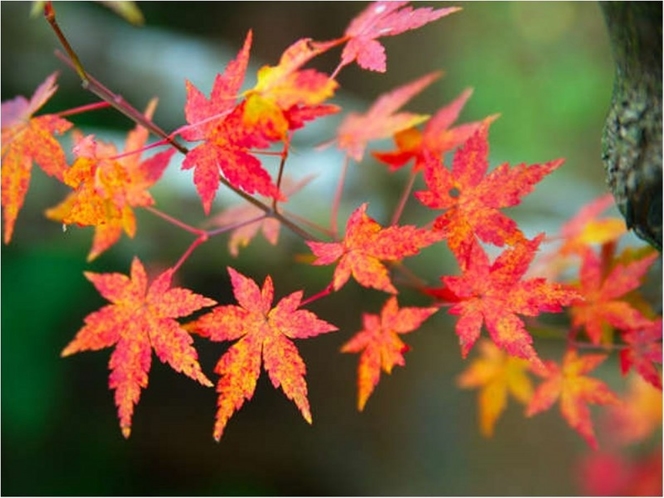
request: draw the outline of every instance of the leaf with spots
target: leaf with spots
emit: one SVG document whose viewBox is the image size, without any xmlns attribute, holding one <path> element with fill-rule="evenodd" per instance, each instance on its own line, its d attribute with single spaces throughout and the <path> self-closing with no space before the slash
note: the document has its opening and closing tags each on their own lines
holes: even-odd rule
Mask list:
<svg viewBox="0 0 664 498">
<path fill-rule="evenodd" d="M 111 389 L 115 389 L 115 403 L 118 409 L 121 430 L 125 438 L 130 436 L 133 411 L 140 398 L 141 389 L 147 388 L 153 349 L 162 362 L 168 363 L 175 371 L 182 373 L 206 386 L 212 386 L 199 365 L 196 351 L 192 345 L 193 339 L 175 319 L 187 316 L 204 307 L 213 306 L 216 302 L 184 288 L 170 287 L 174 270 L 170 269 L 159 275 L 149 286 L 145 269 L 138 258 L 133 259 L 130 277 L 117 273 L 102 274 L 86 272 L 85 276 L 90 280 L 104 298 L 112 303 L 88 315 L 84 326 L 62 352 L 62 357 L 88 350 L 92 351 L 115 346 L 108 365 L 111 371 L 109 383 Z"/>
<path fill-rule="evenodd" d="M 459 337 L 462 355 L 464 359 L 480 335 L 482 324 L 486 326 L 490 336 L 497 346 L 513 356 L 527 360 L 535 364 L 542 364 L 532 345 L 532 339 L 519 315 L 536 316 L 543 312 L 558 312 L 581 296 L 571 287 L 556 283 L 551 283 L 542 278 L 523 279 L 544 236 L 541 234 L 532 241 L 526 240 L 504 251 L 491 264 L 483 248 L 476 242 L 471 246 L 467 263 L 462 264 L 462 276 L 442 276 L 442 282 L 453 303 L 448 312 L 459 317 L 456 326 L 456 332 Z"/>
<path fill-rule="evenodd" d="M 389 375 L 395 365 L 405 366 L 405 360 L 403 355 L 410 348 L 400 340 L 399 334 L 409 333 L 419 328 L 424 321 L 439 309 L 435 307 L 422 308 L 414 307 L 407 307 L 399 308 L 396 296 L 392 296 L 388 299 L 383 308 L 380 315 L 370 314 L 363 314 L 363 329 L 342 346 L 341 352 L 350 353 L 360 353 L 358 372 L 358 409 L 362 411 L 368 399 L 380 380 L 381 369 Z"/>
<path fill-rule="evenodd" d="M 35 163 L 47 174 L 61 180 L 67 168 L 65 153 L 55 136 L 70 130 L 72 123 L 53 114 L 48 114 L 36 117 L 32 116 L 52 97 L 57 88 L 55 84 L 57 73 L 53 73 L 39 86 L 30 100 L 20 96 L 2 103 L 1 108 L 2 135 L 1 200 L 3 209 L 4 239 L 5 244 L 10 242 L 18 214 L 23 205 L 30 184 L 32 164 Z"/>
<path fill-rule="evenodd" d="M 332 283 L 334 290 L 339 290 L 352 275 L 359 284 L 386 292 L 397 294 L 397 289 L 392 285 L 387 269 L 381 261 L 397 262 L 406 257 L 415 255 L 423 248 L 440 240 L 439 234 L 410 225 L 383 228 L 373 219 L 366 214 L 367 204 L 364 203 L 352 213 L 348 221 L 344 241 L 328 243 L 307 241 L 308 245 L 317 258 L 312 265 L 327 265 L 339 261 L 335 270 Z"/>
<path fill-rule="evenodd" d="M 445 235 L 450 248 L 459 260 L 463 260 L 476 238 L 496 246 L 513 245 L 525 238 L 514 220 L 501 213 L 500 209 L 520 204 L 522 196 L 531 193 L 536 183 L 561 165 L 564 160 L 555 160 L 547 163 L 528 166 L 523 163 L 512 168 L 505 163 L 488 173 L 488 128 L 491 118 L 487 118 L 484 125 L 455 152 L 451 170 L 445 167 L 438 158 L 428 153 L 425 169 L 425 181 L 429 190 L 414 193 L 420 202 L 431 209 L 442 209 L 447 210 L 435 220 L 434 227 Z"/>
<path fill-rule="evenodd" d="M 272 280 L 268 275 L 261 289 L 254 281 L 228 267 L 235 298 L 239 305 L 220 305 L 187 326 L 189 330 L 213 341 L 237 341 L 222 355 L 214 370 L 221 376 L 217 385 L 218 398 L 216 419 L 213 434 L 217 442 L 221 438 L 228 421 L 235 411 L 239 410 L 246 400 L 250 400 L 254 393 L 262 364 L 275 388 L 281 387 L 286 396 L 294 402 L 308 423 L 312 421 L 305 379 L 305 364 L 292 340 L 312 337 L 338 329 L 334 326 L 320 319 L 310 311 L 299 309 L 303 293 L 299 290 L 282 299 L 273 308 L 274 290 Z"/>
</svg>

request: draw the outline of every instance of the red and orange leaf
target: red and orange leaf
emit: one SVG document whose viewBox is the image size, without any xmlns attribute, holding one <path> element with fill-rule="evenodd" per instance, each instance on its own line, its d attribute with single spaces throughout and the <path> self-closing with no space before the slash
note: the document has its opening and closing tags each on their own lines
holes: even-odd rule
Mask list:
<svg viewBox="0 0 664 498">
<path fill-rule="evenodd" d="M 459 260 L 463 260 L 476 237 L 484 242 L 501 247 L 506 244 L 513 245 L 525 238 L 516 223 L 501 212 L 501 208 L 519 205 L 522 197 L 532 192 L 536 183 L 563 164 L 563 159 L 530 166 L 521 164 L 511 168 L 505 163 L 488 173 L 488 129 L 490 121 L 495 118 L 489 117 L 481 128 L 455 153 L 451 170 L 447 169 L 436 156 L 426 155 L 425 181 L 429 190 L 414 193 L 420 202 L 431 209 L 446 209 L 444 213 L 435 220 L 434 228 L 443 232 L 450 248 Z"/>
<path fill-rule="evenodd" d="M 602 261 L 592 249 L 584 252 L 580 273 L 579 292 L 585 297 L 584 301 L 576 303 L 571 308 L 573 326 L 577 328 L 584 327 L 589 338 L 595 344 L 599 344 L 602 340 L 607 338 L 606 333 L 613 327 L 626 331 L 647 328 L 651 322 L 629 303 L 624 298 L 626 294 L 640 286 L 645 274 L 650 266 L 657 258 L 657 253 L 652 252 L 641 258 L 631 262 L 618 262 L 606 276 L 605 271 L 605 266 Z"/>
<path fill-rule="evenodd" d="M 537 365 L 542 363 L 532 346 L 532 336 L 526 331 L 523 321 L 516 315 L 536 316 L 543 312 L 559 312 L 580 296 L 575 290 L 562 284 L 548 282 L 542 278 L 522 280 L 543 238 L 542 233 L 532 241 L 526 239 L 500 254 L 493 263 L 489 262 L 488 256 L 476 241 L 471 247 L 466 267 L 461 276 L 442 276 L 442 282 L 455 303 L 449 310 L 449 314 L 460 315 L 455 328 L 460 341 L 462 355 L 464 359 L 480 335 L 483 322 L 496 346 L 513 356 L 527 360 Z"/>
<path fill-rule="evenodd" d="M 362 411 L 368 399 L 379 381 L 381 369 L 389 375 L 395 365 L 405 366 L 405 360 L 403 354 L 410 348 L 402 342 L 399 335 L 411 332 L 419 328 L 424 321 L 439 309 L 435 307 L 424 308 L 412 307 L 399 308 L 396 296 L 392 296 L 386 302 L 380 315 L 368 314 L 363 314 L 363 329 L 342 346 L 341 352 L 352 353 L 361 353 L 358 369 L 358 409 Z"/>
<path fill-rule="evenodd" d="M 422 132 L 415 128 L 411 128 L 398 132 L 394 137 L 397 150 L 389 152 L 373 152 L 372 155 L 377 159 L 389 165 L 391 169 L 395 170 L 405 165 L 410 159 L 415 159 L 414 170 L 421 170 L 426 163 L 424 150 L 429 152 L 432 156 L 440 158 L 442 154 L 452 150 L 465 142 L 478 130 L 483 122 L 474 122 L 452 127 L 466 102 L 472 94 L 472 89 L 467 89 L 460 96 L 447 106 L 440 109 L 426 124 Z"/>
<path fill-rule="evenodd" d="M 523 404 L 528 404 L 532 396 L 533 390 L 531 380 L 528 375 L 530 365 L 527 361 L 508 355 L 489 340 L 483 339 L 479 343 L 480 357 L 474 360 L 470 365 L 457 379 L 457 386 L 467 389 L 479 388 L 478 402 L 480 417 L 480 431 L 486 437 L 492 437 L 494 430 L 495 424 L 507 406 L 508 393 Z"/>
<path fill-rule="evenodd" d="M 345 36 L 349 39 L 343 50 L 340 64 L 335 73 L 342 67 L 356 61 L 361 68 L 379 72 L 386 72 L 386 61 L 385 48 L 375 39 L 386 36 L 393 36 L 411 30 L 419 28 L 433 21 L 462 9 L 458 7 L 451 7 L 434 10 L 429 7 L 414 9 L 408 5 L 408 1 L 379 1 L 371 4 L 355 18 L 351 22 L 345 32 Z"/>
<path fill-rule="evenodd" d="M 440 240 L 440 236 L 435 232 L 419 229 L 411 225 L 383 228 L 373 219 L 366 214 L 367 204 L 364 203 L 352 213 L 348 221 L 344 240 L 338 243 L 306 242 L 317 258 L 312 264 L 317 265 L 327 265 L 339 260 L 333 276 L 333 288 L 338 291 L 352 275 L 359 284 L 394 294 L 398 292 L 391 282 L 387 269 L 380 261 L 396 261 L 417 254 L 419 250 Z"/>
<path fill-rule="evenodd" d="M 119 156 L 114 145 L 98 141 L 91 135 L 83 138 L 77 135 L 75 141 L 74 153 L 77 158 L 72 166 L 64 174 L 64 182 L 75 190 L 62 203 L 46 211 L 47 218 L 67 224 L 75 224 L 79 226 L 95 226 L 95 233 L 91 250 L 88 256 L 88 261 L 92 260 L 118 241 L 123 231 L 130 237 L 135 236 L 137 222 L 132 208 L 152 206 L 155 201 L 147 190 L 159 180 L 175 151 L 171 149 L 158 153 L 147 159 L 141 161 L 140 152 Z M 129 133 L 125 145 L 125 152 L 140 151 L 144 146 L 148 138 L 148 132 L 144 127 L 138 126 Z M 152 100 L 146 111 L 146 117 L 151 118 L 156 106 L 156 100 Z"/>
<path fill-rule="evenodd" d="M 304 376 L 306 371 L 304 363 L 291 339 L 302 339 L 337 330 L 334 326 L 320 319 L 313 312 L 299 309 L 303 292 L 297 291 L 282 299 L 273 308 L 274 290 L 271 277 L 266 278 L 262 288 L 258 287 L 255 282 L 231 268 L 228 268 L 235 297 L 239 305 L 226 305 L 218 306 L 188 325 L 188 329 L 213 341 L 237 341 L 222 355 L 214 371 L 221 376 L 217 385 L 218 407 L 213 435 L 217 441 L 221 438 L 227 423 L 233 413 L 241 408 L 245 401 L 252 398 L 260 372 L 261 361 L 275 388 L 281 387 L 286 396 L 294 402 L 308 423 L 312 421 Z"/>
<path fill-rule="evenodd" d="M 249 150 L 269 147 L 269 141 L 263 132 L 247 128 L 244 119 L 247 102 L 236 103 L 247 67 L 253 32 L 249 31 L 242 48 L 236 58 L 229 63 L 223 74 L 217 75 L 209 100 L 191 83 L 187 82 L 187 100 L 185 106 L 185 117 L 189 124 L 180 130 L 180 134 L 188 141 L 203 140 L 204 142 L 193 149 L 186 155 L 182 165 L 183 170 L 194 169 L 194 183 L 202 202 L 205 213 L 209 213 L 220 182 L 220 170 L 232 185 L 245 191 L 250 194 L 257 193 L 273 198 L 285 200 L 260 162 Z"/>
<path fill-rule="evenodd" d="M 278 219 L 267 216 L 264 211 L 252 204 L 246 203 L 241 205 L 231 207 L 210 219 L 210 225 L 220 227 L 238 227 L 232 229 L 229 242 L 229 251 L 233 257 L 238 257 L 239 249 L 247 246 L 260 230 L 271 245 L 277 245 L 281 223 Z M 286 177 L 282 183 L 282 188 L 285 195 L 290 196 L 300 190 L 314 178 L 309 176 L 294 184 Z"/>
<path fill-rule="evenodd" d="M 337 133 L 338 147 L 350 157 L 356 161 L 361 161 L 367 144 L 370 141 L 389 137 L 400 131 L 410 128 L 426 120 L 430 116 L 403 112 L 398 114 L 396 111 L 412 98 L 441 76 L 441 72 L 434 72 L 380 96 L 365 114 L 349 113 L 340 126 Z"/>
<path fill-rule="evenodd" d="M 593 449 L 597 449 L 598 445 L 594 433 L 588 403 L 599 404 L 614 404 L 619 402 L 618 398 L 602 381 L 584 375 L 594 369 L 606 359 L 606 355 L 595 354 L 579 356 L 575 349 L 569 349 L 565 354 L 561 367 L 551 360 L 546 362 L 545 368 L 533 369 L 533 371 L 545 380 L 537 388 L 527 408 L 526 415 L 532 416 L 540 412 L 548 410 L 556 401 L 560 399 L 561 412 L 568 424 L 581 435 Z"/>
<path fill-rule="evenodd" d="M 640 376 L 645 380 L 661 391 L 662 387 L 661 373 L 654 364 L 662 364 L 662 318 L 660 317 L 650 323 L 648 327 L 629 331 L 623 333 L 622 337 L 627 346 L 620 351 L 620 358 L 621 370 L 624 376 L 633 367 Z"/>
<path fill-rule="evenodd" d="M 97 350 L 116 345 L 109 362 L 110 373 L 109 387 L 115 390 L 115 402 L 117 406 L 121 429 L 124 436 L 129 438 L 134 407 L 138 403 L 141 389 L 147 387 L 153 349 L 161 361 L 168 364 L 175 370 L 182 373 L 206 386 L 213 386 L 203 373 L 199 364 L 196 350 L 192 346 L 193 339 L 174 319 L 187 316 L 201 308 L 214 305 L 216 302 L 183 288 L 171 288 L 172 269 L 167 270 L 156 278 L 149 286 L 145 269 L 137 257 L 133 259 L 130 277 L 117 273 L 101 274 L 86 272 L 85 276 L 91 281 L 103 297 L 112 303 L 86 316 L 84 326 L 62 352 L 62 357 L 86 350 Z"/>
<path fill-rule="evenodd" d="M 73 126 L 70 122 L 55 115 L 49 114 L 37 117 L 32 117 L 50 98 L 58 88 L 55 84 L 57 73 L 53 73 L 39 86 L 29 101 L 22 96 L 3 102 L 1 106 L 2 137 L 1 200 L 3 212 L 4 233 L 3 237 L 6 244 L 10 242 L 17 217 L 22 206 L 29 187 L 33 162 L 49 175 L 61 180 L 67 167 L 65 154 L 55 135 L 64 133 Z"/>
</svg>

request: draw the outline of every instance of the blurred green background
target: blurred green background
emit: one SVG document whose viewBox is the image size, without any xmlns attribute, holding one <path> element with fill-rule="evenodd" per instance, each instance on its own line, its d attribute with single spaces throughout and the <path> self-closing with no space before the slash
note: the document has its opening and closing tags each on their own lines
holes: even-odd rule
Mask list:
<svg viewBox="0 0 664 498">
<path fill-rule="evenodd" d="M 455 388 L 455 377 L 464 368 L 452 322 L 441 312 L 404 340 L 412 346 L 405 366 L 384 377 L 361 415 L 355 408 L 357 355 L 342 355 L 337 350 L 361 325 L 361 311 L 378 313 L 385 295 L 351 285 L 310 308 L 340 328 L 340 332 L 297 343 L 308 366 L 307 379 L 315 424 L 307 426 L 293 405 L 262 376 L 253 400 L 231 419 L 220 445 L 211 440 L 216 395 L 154 360 L 148 385 L 135 412 L 131 439 L 123 441 L 107 382 L 109 350 L 60 359 L 60 351 L 73 337 L 85 316 L 105 303 L 81 273 L 86 270 L 127 272 L 134 254 L 155 269 L 172 265 L 192 240 L 148 213 L 140 212 L 137 238 L 122 241 L 91 264 L 84 263 L 91 241 L 92 230 L 71 228 L 66 233 L 43 217 L 43 210 L 58 203 L 67 191 L 35 168 L 31 187 L 10 245 L 2 248 L 2 494 L 9 495 L 200 495 L 364 495 L 559 495 L 579 493 L 574 467 L 588 449 L 555 410 L 528 420 L 512 402 L 490 441 L 479 436 L 475 394 Z M 388 73 L 374 74 L 351 67 L 341 71 L 337 103 L 363 111 L 377 95 L 431 71 L 443 69 L 446 76 L 408 104 L 408 110 L 433 113 L 469 86 L 475 90 L 461 117 L 461 123 L 499 112 L 502 117 L 490 128 L 491 163 L 534 163 L 564 157 L 567 163 L 547 179 L 512 214 L 531 236 L 543 230 L 552 232 L 579 207 L 606 191 L 598 143 L 611 91 L 613 69 L 604 26 L 597 3 L 462 3 L 464 10 L 421 29 L 382 41 L 387 48 Z M 300 37 L 337 38 L 365 4 L 340 2 L 144 2 L 138 2 L 147 20 L 145 28 L 133 28 L 99 4 L 58 2 L 54 5 L 62 27 L 91 74 L 141 109 L 153 95 L 161 98 L 155 121 L 168 131 L 183 125 L 184 82 L 187 78 L 208 94 L 214 77 L 237 52 L 248 29 L 254 29 L 254 42 L 246 85 L 253 85 L 256 68 L 276 63 L 282 51 Z M 227 304 L 232 300 L 226 270 L 228 264 L 261 282 L 267 273 L 274 277 L 278 298 L 300 288 L 309 296 L 326 286 L 332 268 L 310 268 L 294 261 L 293 254 L 309 252 L 301 241 L 283 230 L 276 249 L 260 237 L 236 259 L 228 255 L 225 235 L 199 247 L 179 273 L 179 283 Z M 75 75 L 52 55 L 59 43 L 43 18 L 29 19 L 30 3 L 2 2 L 2 100 L 30 94 L 53 70 L 60 70 L 60 90 L 43 111 L 53 112 L 95 101 L 81 86 Z M 329 118 L 297 134 L 287 170 L 298 178 L 315 171 L 319 177 L 295 199 L 292 208 L 324 224 L 343 157 L 332 148 L 318 154 L 312 147 L 332 137 L 339 117 Z M 405 170 L 391 176 L 368 157 L 362 165 L 352 165 L 339 223 L 361 202 L 370 202 L 369 214 L 386 224 L 408 175 Z M 152 191 L 161 210 L 198 224 L 204 217 L 188 172 L 180 172 L 175 160 L 164 180 Z M 75 124 L 105 140 L 120 140 L 133 124 L 110 109 L 75 117 Z M 435 285 L 437 276 L 457 272 L 450 256 L 433 247 L 407 265 Z M 203 368 L 210 375 L 225 345 L 197 340 Z M 402 220 L 424 224 L 432 216 L 412 201 Z M 558 357 L 562 344 L 537 344 L 542 356 Z M 219 191 L 215 211 L 238 201 L 233 194 Z M 329 72 L 338 61 L 338 51 L 314 64 Z M 400 304 L 425 305 L 426 301 L 404 291 Z M 377 151 L 391 147 L 387 142 L 375 144 Z M 429 2 L 438 7 L 454 4 Z"/>
</svg>

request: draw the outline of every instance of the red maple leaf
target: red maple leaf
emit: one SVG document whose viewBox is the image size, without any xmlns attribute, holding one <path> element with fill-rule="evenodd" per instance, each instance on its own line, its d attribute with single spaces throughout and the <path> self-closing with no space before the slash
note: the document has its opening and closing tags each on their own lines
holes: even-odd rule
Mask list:
<svg viewBox="0 0 664 498">
<path fill-rule="evenodd" d="M 417 254 L 420 249 L 440 240 L 440 236 L 434 232 L 417 228 L 411 225 L 383 228 L 373 219 L 366 214 L 367 204 L 364 203 L 352 213 L 347 223 L 346 233 L 343 241 L 338 243 L 306 242 L 317 258 L 312 264 L 317 265 L 327 265 L 339 260 L 333 276 L 333 288 L 338 291 L 352 275 L 361 285 L 396 294 L 397 290 L 391 283 L 387 269 L 380 261 L 396 261 Z"/>
<path fill-rule="evenodd" d="M 545 235 L 541 234 L 532 241 L 526 239 L 501 253 L 492 264 L 479 243 L 472 244 L 467 263 L 461 276 L 445 276 L 441 278 L 447 290 L 454 298 L 455 304 L 449 309 L 449 313 L 460 317 L 456 324 L 456 332 L 460 340 L 462 355 L 464 359 L 479 336 L 483 322 L 496 345 L 511 355 L 528 360 L 536 364 L 542 364 L 532 345 L 532 338 L 517 315 L 536 316 L 543 312 L 559 312 L 580 296 L 576 291 L 561 284 L 551 283 L 542 278 L 522 279 Z"/>
<path fill-rule="evenodd" d="M 343 50 L 339 67 L 335 70 L 334 75 L 344 66 L 356 61 L 361 68 L 379 72 L 386 72 L 386 61 L 385 48 L 375 39 L 386 36 L 394 36 L 409 30 L 416 29 L 447 15 L 462 9 L 458 7 L 451 7 L 434 10 L 428 7 L 414 9 L 410 6 L 406 7 L 409 2 L 405 1 L 379 1 L 371 4 L 352 20 L 345 32 L 345 37 L 349 39 Z"/>
<path fill-rule="evenodd" d="M 118 241 L 123 231 L 130 237 L 134 237 L 136 230 L 136 220 L 132 208 L 152 206 L 155 201 L 147 190 L 159 180 L 175 151 L 171 148 L 142 161 L 139 152 L 118 157 L 116 146 L 96 140 L 92 134 L 84 138 L 76 134 L 74 152 L 77 157 L 73 165 L 65 172 L 63 181 L 75 190 L 60 204 L 46 211 L 47 217 L 65 224 L 75 224 L 79 226 L 95 226 L 95 233 L 91 250 L 87 259 L 91 261 Z M 138 126 L 128 134 L 124 152 L 139 151 L 145 146 L 149 132 L 143 126 Z M 156 100 L 152 100 L 144 114 L 150 119 L 156 107 Z"/>
<path fill-rule="evenodd" d="M 63 133 L 73 126 L 70 122 L 55 115 L 49 114 L 36 117 L 32 117 L 50 98 L 58 88 L 55 84 L 57 73 L 53 73 L 39 86 L 29 101 L 22 96 L 3 102 L 1 106 L 2 137 L 1 158 L 2 163 L 1 178 L 1 200 L 3 208 L 4 232 L 4 241 L 7 245 L 11 239 L 15 222 L 28 190 L 31 177 L 31 170 L 33 161 L 47 174 L 61 180 L 67 167 L 65 153 L 54 135 Z"/>
<path fill-rule="evenodd" d="M 662 385 L 661 374 L 655 366 L 655 363 L 662 364 L 662 318 L 660 317 L 650 323 L 648 327 L 625 332 L 622 337 L 628 346 L 620 351 L 620 358 L 621 370 L 624 376 L 633 367 L 645 380 L 662 391 Z"/>
<path fill-rule="evenodd" d="M 86 272 L 85 276 L 91 281 L 104 298 L 112 303 L 86 316 L 84 326 L 62 352 L 62 357 L 86 350 L 97 350 L 115 345 L 109 364 L 111 372 L 109 382 L 110 388 L 115 390 L 115 398 L 122 432 L 125 438 L 130 435 L 133 410 L 139 400 L 141 389 L 147 387 L 152 348 L 162 362 L 166 362 L 175 370 L 182 373 L 206 386 L 213 386 L 203 373 L 199 364 L 196 351 L 192 345 L 193 339 L 179 324 L 175 319 L 189 315 L 198 309 L 216 304 L 216 302 L 183 288 L 170 288 L 173 270 L 169 269 L 157 277 L 148 287 L 146 271 L 137 257 L 133 259 L 130 277 L 117 273 L 101 274 Z"/>
<path fill-rule="evenodd" d="M 340 126 L 337 133 L 338 147 L 350 157 L 356 161 L 361 161 L 367 144 L 370 141 L 389 137 L 398 132 L 412 127 L 426 120 L 430 116 L 403 112 L 394 114 L 402 106 L 434 81 L 440 77 L 442 73 L 434 72 L 380 96 L 365 114 L 349 113 Z"/>
<path fill-rule="evenodd" d="M 275 388 L 281 387 L 288 398 L 293 400 L 307 422 L 312 421 L 304 376 L 306 371 L 304 363 L 291 339 L 302 339 L 337 330 L 334 326 L 320 319 L 310 311 L 299 309 L 303 293 L 299 290 L 282 299 L 273 307 L 274 290 L 271 278 L 267 276 L 261 290 L 254 281 L 228 267 L 235 297 L 239 304 L 218 306 L 189 325 L 191 331 L 215 341 L 237 341 L 221 357 L 214 370 L 221 376 L 217 385 L 218 407 L 214 429 L 214 439 L 219 440 L 230 417 L 248 400 L 252 398 L 260 373 L 261 361 Z"/>
<path fill-rule="evenodd" d="M 537 388 L 527 408 L 526 415 L 531 416 L 549 409 L 560 398 L 561 413 L 570 426 L 578 432 L 594 450 L 598 447 L 593 428 L 587 403 L 602 404 L 612 404 L 620 402 L 617 397 L 602 381 L 583 375 L 593 370 L 606 359 L 606 355 L 594 354 L 580 357 L 574 349 L 569 349 L 565 354 L 561 367 L 552 361 L 547 361 L 545 367 L 533 369 L 536 374 L 545 379 Z"/>
<path fill-rule="evenodd" d="M 476 237 L 485 242 L 501 247 L 506 244 L 513 245 L 524 238 L 515 221 L 504 215 L 499 209 L 519 204 L 523 196 L 531 192 L 537 182 L 560 166 L 564 160 L 556 160 L 540 165 L 519 164 L 511 169 L 506 162 L 488 173 L 488 121 L 456 151 L 450 171 L 437 158 L 428 153 L 426 158 L 425 181 L 429 190 L 414 193 L 420 202 L 431 209 L 446 209 L 444 213 L 435 220 L 434 228 L 443 232 L 453 253 L 462 261 Z"/>
<path fill-rule="evenodd" d="M 248 63 L 252 35 L 250 30 L 237 57 L 229 63 L 222 75 L 217 75 L 209 100 L 191 83 L 187 81 L 187 101 L 185 105 L 185 117 L 190 125 L 179 131 L 185 140 L 205 140 L 202 144 L 189 151 L 182 164 L 183 170 L 194 168 L 194 182 L 202 202 L 205 213 L 209 212 L 220 182 L 220 170 L 231 184 L 251 194 L 258 193 L 270 197 L 285 200 L 261 163 L 249 150 L 269 147 L 269 141 L 264 135 L 246 127 L 244 121 L 246 101 L 235 105 Z"/>
<path fill-rule="evenodd" d="M 583 260 L 580 272 L 579 291 L 584 297 L 583 301 L 574 304 L 571 309 L 572 323 L 575 328 L 584 327 L 589 338 L 595 344 L 599 344 L 604 336 L 604 332 L 612 326 L 622 330 L 633 330 L 649 327 L 651 321 L 624 299 L 626 294 L 639 287 L 646 272 L 657 257 L 657 253 L 653 252 L 640 259 L 627 263 L 618 262 L 607 275 L 605 271 L 605 265 L 593 250 L 584 251 Z"/>
<path fill-rule="evenodd" d="M 440 109 L 426 124 L 423 131 L 413 128 L 409 128 L 395 134 L 394 138 L 397 150 L 389 152 L 373 152 L 372 155 L 377 159 L 389 165 L 391 169 L 395 170 L 405 165 L 410 159 L 415 159 L 414 170 L 417 171 L 423 168 L 426 163 L 426 152 L 438 158 L 443 154 L 462 144 L 477 131 L 483 122 L 474 122 L 452 127 L 466 102 L 472 94 L 472 89 L 467 89 L 460 96 L 447 106 Z"/>
<path fill-rule="evenodd" d="M 419 328 L 426 319 L 439 309 L 435 307 L 424 308 L 412 307 L 399 308 L 396 296 L 392 296 L 386 302 L 380 315 L 370 314 L 363 314 L 363 329 L 342 346 L 341 352 L 350 353 L 361 353 L 358 369 L 358 409 L 362 411 L 371 394 L 379 382 L 381 369 L 389 375 L 395 365 L 405 366 L 405 360 L 403 354 L 410 348 L 400 340 L 399 335 L 411 332 Z"/>
</svg>

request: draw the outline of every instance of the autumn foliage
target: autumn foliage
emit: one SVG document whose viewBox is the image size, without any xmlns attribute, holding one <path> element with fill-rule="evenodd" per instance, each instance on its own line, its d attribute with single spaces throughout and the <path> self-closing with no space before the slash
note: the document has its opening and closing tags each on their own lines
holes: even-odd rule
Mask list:
<svg viewBox="0 0 664 498">
<path fill-rule="evenodd" d="M 232 415 L 252 398 L 262 369 L 294 404 L 308 423 L 313 421 L 307 393 L 305 360 L 298 351 L 296 341 L 336 331 L 338 326 L 306 309 L 310 303 L 342 289 L 352 279 L 362 286 L 386 294 L 381 310 L 363 312 L 358 330 L 342 347 L 342 352 L 359 354 L 357 407 L 362 411 L 384 374 L 406 364 L 405 334 L 415 333 L 427 321 L 427 330 L 458 335 L 462 358 L 476 352 L 458 379 L 459 388 L 478 389 L 480 430 L 491 437 L 511 397 L 523 406 L 527 418 L 559 404 L 561 417 L 595 449 L 599 445 L 588 405 L 627 406 L 611 382 L 598 379 L 608 357 L 617 357 L 622 373 L 640 377 L 661 396 L 662 320 L 638 292 L 657 255 L 651 250 L 617 249 L 625 230 L 621 219 L 599 217 L 612 203 L 608 196 L 591 202 L 557 234 L 529 236 L 504 209 L 517 205 L 563 164 L 562 158 L 527 164 L 490 166 L 489 140 L 497 115 L 464 124 L 454 124 L 473 91 L 469 89 L 430 116 L 400 110 L 409 100 L 440 79 L 434 72 L 377 97 L 364 113 L 349 112 L 333 103 L 339 71 L 353 63 L 372 71 L 385 72 L 387 57 L 379 39 L 415 29 L 462 9 L 407 6 L 408 2 L 374 2 L 352 20 L 340 38 L 324 41 L 301 39 L 286 48 L 277 65 L 259 68 L 254 87 L 243 90 L 253 36 L 250 30 L 235 58 L 215 77 L 209 97 L 186 80 L 183 126 L 168 135 L 151 122 L 157 100 L 151 102 L 127 136 L 124 151 L 76 128 L 71 164 L 57 139 L 74 125 L 56 114 L 35 115 L 56 90 L 56 73 L 47 77 L 29 100 L 21 96 L 2 104 L 2 199 L 5 243 L 10 243 L 28 187 L 33 163 L 72 190 L 62 202 L 47 211 L 47 217 L 66 226 L 94 226 L 94 235 L 88 261 L 102 256 L 125 233 L 131 238 L 141 234 L 133 211 L 144 208 L 197 237 L 179 260 L 152 280 L 136 256 L 128 274 L 85 272 L 85 276 L 110 304 L 90 313 L 61 356 L 111 347 L 109 385 L 114 392 L 122 434 L 128 437 L 141 390 L 147 387 L 153 350 L 161 361 L 203 385 L 213 385 L 199 364 L 192 334 L 214 342 L 229 342 L 216 365 L 217 414 L 213 426 L 213 438 L 220 440 Z M 307 187 L 306 172 L 288 172 L 301 179 L 296 183 L 283 179 L 293 135 L 314 120 L 345 112 L 334 137 L 326 137 L 344 156 L 343 171 L 364 157 L 373 140 L 394 138 L 393 151 L 370 151 L 389 175 L 412 161 L 412 177 L 420 176 L 425 188 L 413 193 L 408 185 L 403 202 L 391 220 L 377 220 L 368 201 L 352 211 L 341 234 L 336 227 L 338 200 L 331 200 L 331 221 L 323 240 L 309 231 L 311 226 L 281 209 L 290 195 Z M 302 289 L 280 298 L 268 273 L 260 287 L 253 279 L 228 267 L 235 304 L 220 304 L 189 289 L 173 286 L 172 279 L 198 246 L 223 233 L 231 233 L 229 250 L 234 257 L 260 231 L 275 245 L 281 228 L 290 229 L 303 239 L 298 258 L 304 264 L 329 267 L 330 285 L 306 298 Z M 160 212 L 151 191 L 177 152 L 183 156 L 182 169 L 195 186 L 205 217 L 196 228 Z M 456 274 L 413 276 L 404 263 L 432 244 L 450 251 L 459 267 Z M 424 226 L 399 224 L 400 213 L 409 199 L 430 211 Z M 210 215 L 221 190 L 236 192 L 247 205 Z M 329 73 L 305 67 L 312 59 L 340 48 L 340 63 Z M 421 306 L 404 306 L 397 297 L 404 287 L 420 292 Z M 540 336 L 557 339 L 561 347 L 557 357 L 540 352 Z M 267 152 L 280 156 L 279 174 L 272 175 L 261 161 Z M 434 317 L 446 312 L 456 320 L 454 330 L 443 330 Z M 548 325 L 543 314 L 559 313 L 556 325 Z M 156 146 L 164 150 L 143 158 L 143 154 Z M 159 140 L 147 145 L 151 132 Z"/>
</svg>

